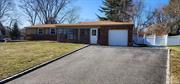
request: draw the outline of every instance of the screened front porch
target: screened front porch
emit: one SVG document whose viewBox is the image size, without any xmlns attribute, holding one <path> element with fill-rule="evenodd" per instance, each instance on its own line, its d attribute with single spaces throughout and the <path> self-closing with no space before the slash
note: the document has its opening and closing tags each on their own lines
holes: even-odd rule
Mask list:
<svg viewBox="0 0 180 84">
<path fill-rule="evenodd" d="M 57 32 L 57 41 L 64 42 L 74 42 L 77 43 L 75 42 L 80 43 L 89 43 L 90 39 L 90 29 L 88 28 L 60 28 L 56 30 Z"/>
</svg>

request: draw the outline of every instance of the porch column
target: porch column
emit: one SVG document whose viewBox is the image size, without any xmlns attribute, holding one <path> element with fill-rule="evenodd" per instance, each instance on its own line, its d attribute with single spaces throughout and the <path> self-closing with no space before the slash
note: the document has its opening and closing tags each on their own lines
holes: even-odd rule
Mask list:
<svg viewBox="0 0 180 84">
<path fill-rule="evenodd" d="M 59 33 L 59 29 L 56 29 L 56 33 L 58 43 L 60 41 L 59 37 L 60 39 Z"/>
<path fill-rule="evenodd" d="M 78 29 L 78 42 L 80 42 L 80 29 Z"/>
</svg>

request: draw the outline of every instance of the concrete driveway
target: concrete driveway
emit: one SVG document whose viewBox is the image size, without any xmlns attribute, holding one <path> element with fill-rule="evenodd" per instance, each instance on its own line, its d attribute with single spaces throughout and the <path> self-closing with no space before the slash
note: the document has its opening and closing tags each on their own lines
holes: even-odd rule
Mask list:
<svg viewBox="0 0 180 84">
<path fill-rule="evenodd" d="M 166 66 L 167 54 L 167 50 L 163 49 L 143 48 L 118 47 L 100 46 L 91 46 L 84 49 L 70 55 L 64 58 L 54 62 L 46 66 L 32 72 L 23 76 L 12 81 L 8 82 L 8 84 L 165 84 L 166 78 Z"/>
</svg>

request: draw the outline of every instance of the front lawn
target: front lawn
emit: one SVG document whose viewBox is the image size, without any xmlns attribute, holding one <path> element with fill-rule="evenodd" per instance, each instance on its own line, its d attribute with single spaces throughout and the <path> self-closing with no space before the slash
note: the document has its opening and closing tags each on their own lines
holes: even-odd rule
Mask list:
<svg viewBox="0 0 180 84">
<path fill-rule="evenodd" d="M 0 80 L 7 77 L 19 72 L 36 65 L 46 61 L 57 57 L 79 48 L 83 47 L 84 46 L 83 44 L 79 44 L 63 43 L 54 42 L 46 41 L 31 41 L 27 42 L 14 42 L 4 43 L 0 43 Z"/>
<path fill-rule="evenodd" d="M 172 84 L 180 84 L 180 46 L 176 46 L 172 47 L 169 47 L 172 49 L 171 56 L 171 74 Z"/>
</svg>

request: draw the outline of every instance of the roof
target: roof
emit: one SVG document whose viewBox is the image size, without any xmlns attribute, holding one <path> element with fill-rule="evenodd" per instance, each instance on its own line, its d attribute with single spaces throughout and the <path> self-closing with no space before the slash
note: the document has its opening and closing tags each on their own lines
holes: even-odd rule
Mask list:
<svg viewBox="0 0 180 84">
<path fill-rule="evenodd" d="M 39 25 L 34 25 L 27 28 L 51 28 L 56 27 L 55 24 L 37 24 Z"/>
<path fill-rule="evenodd" d="M 87 27 L 85 28 L 94 27 L 107 26 L 111 26 L 126 25 L 133 25 L 133 23 L 129 22 L 119 22 L 105 21 L 98 21 L 94 22 L 81 22 L 77 24 L 44 24 L 34 25 L 26 28 L 80 28 Z"/>
<path fill-rule="evenodd" d="M 81 22 L 78 24 L 86 24 L 93 25 L 94 24 L 99 25 L 97 24 L 101 25 L 105 25 L 110 24 L 108 25 L 120 24 L 118 25 L 127 24 L 133 24 L 130 22 L 119 22 L 107 21 L 96 21 L 94 22 Z"/>
</svg>

